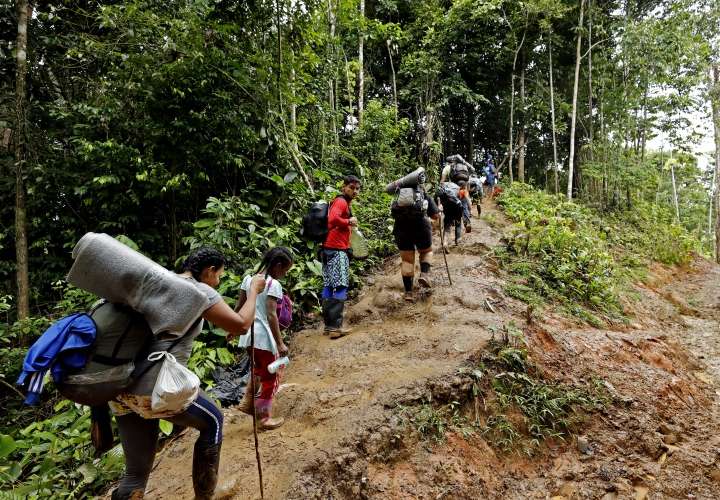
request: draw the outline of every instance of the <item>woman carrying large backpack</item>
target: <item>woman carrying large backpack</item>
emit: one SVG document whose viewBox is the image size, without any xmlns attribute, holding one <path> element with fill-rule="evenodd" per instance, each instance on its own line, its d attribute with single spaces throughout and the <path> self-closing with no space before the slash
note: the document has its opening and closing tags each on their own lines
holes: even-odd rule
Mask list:
<svg viewBox="0 0 720 500">
<path fill-rule="evenodd" d="M 181 426 L 192 427 L 200 432 L 194 448 L 192 468 L 193 487 L 197 499 L 211 499 L 217 483 L 222 436 L 223 418 L 221 411 L 203 391 L 184 408 L 174 411 L 157 412 L 152 410 L 151 397 L 162 363 L 156 363 L 127 390 L 110 403 L 117 422 L 126 463 L 125 473 L 112 495 L 113 500 L 142 499 L 154 461 L 158 437 L 160 418 Z M 186 259 L 181 276 L 206 295 L 208 302 L 202 318 L 227 331 L 229 338 L 242 334 L 250 327 L 255 317 L 256 296 L 265 289 L 265 279 L 260 275 L 254 276 L 247 292 L 247 300 L 237 313 L 228 306 L 216 290 L 224 271 L 226 260 L 220 252 L 209 246 L 195 251 Z M 175 357 L 180 364 L 186 365 L 191 353 L 193 340 L 202 331 L 202 320 L 187 333 L 163 334 L 154 338 L 150 347 L 150 352 L 167 351 Z"/>
</svg>

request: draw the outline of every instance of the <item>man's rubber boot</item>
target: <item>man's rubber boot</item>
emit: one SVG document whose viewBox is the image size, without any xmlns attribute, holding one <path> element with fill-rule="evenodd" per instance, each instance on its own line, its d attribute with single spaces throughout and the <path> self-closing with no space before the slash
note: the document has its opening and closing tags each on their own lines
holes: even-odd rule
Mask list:
<svg viewBox="0 0 720 500">
<path fill-rule="evenodd" d="M 111 500 L 143 500 L 144 496 L 144 490 L 138 489 L 125 494 L 120 494 L 118 489 L 114 489 L 111 495 Z"/>
<path fill-rule="evenodd" d="M 258 425 L 258 429 L 263 430 L 273 430 L 283 425 L 284 419 L 280 417 L 276 418 L 272 418 L 272 400 L 262 399 L 258 399 L 256 402 Z"/>
<path fill-rule="evenodd" d="M 460 224 L 457 224 L 455 227 L 455 245 L 459 245 L 462 233 L 462 228 Z"/>
<path fill-rule="evenodd" d="M 331 311 L 332 302 L 337 299 L 322 299 L 322 312 L 323 316 L 324 326 L 323 335 L 329 335 L 332 329 L 334 324 Z"/>
<path fill-rule="evenodd" d="M 194 447 L 192 471 L 193 486 L 195 494 L 195 500 L 212 500 L 218 480 L 218 473 L 220 458 L 221 443 L 214 445 L 196 442 Z"/>
<path fill-rule="evenodd" d="M 329 320 L 326 324 L 325 330 L 329 334 L 331 339 L 337 339 L 349 334 L 352 330 L 349 328 L 343 327 L 345 301 L 336 299 L 328 299 L 328 316 Z"/>
</svg>

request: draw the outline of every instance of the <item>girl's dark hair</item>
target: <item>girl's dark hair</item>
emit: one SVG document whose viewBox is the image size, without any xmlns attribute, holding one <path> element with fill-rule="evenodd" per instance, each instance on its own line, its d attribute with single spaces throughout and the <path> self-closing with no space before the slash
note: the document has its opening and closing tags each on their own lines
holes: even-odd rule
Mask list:
<svg viewBox="0 0 720 500">
<path fill-rule="evenodd" d="M 279 264 L 287 265 L 293 263 L 294 259 L 292 253 L 288 248 L 279 246 L 272 248 L 265 253 L 257 271 L 259 272 L 265 269 L 265 270 L 269 271 L 274 265 Z"/>
<path fill-rule="evenodd" d="M 184 271 L 190 271 L 193 277 L 194 278 L 199 281 L 203 270 L 209 267 L 213 267 L 218 268 L 223 267 L 227 264 L 227 260 L 221 252 L 212 247 L 202 247 L 192 252 L 185 260 L 182 267 Z"/>
</svg>

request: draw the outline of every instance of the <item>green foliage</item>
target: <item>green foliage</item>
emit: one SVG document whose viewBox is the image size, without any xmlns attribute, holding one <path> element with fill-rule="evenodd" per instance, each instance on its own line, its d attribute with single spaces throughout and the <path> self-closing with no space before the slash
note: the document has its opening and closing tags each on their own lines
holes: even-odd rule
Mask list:
<svg viewBox="0 0 720 500">
<path fill-rule="evenodd" d="M 508 451 L 525 444 L 535 448 L 545 439 L 565 439 L 582 420 L 584 414 L 604 407 L 608 402 L 597 382 L 581 387 L 573 386 L 545 379 L 537 366 L 530 359 L 522 332 L 511 324 L 504 327 L 502 339 L 491 341 L 480 365 L 473 372 L 478 393 L 482 384 L 489 386 L 490 395 L 486 396 L 486 406 L 489 412 L 482 433 L 499 448 Z"/>
<path fill-rule="evenodd" d="M 467 433 L 471 432 L 468 428 L 468 422 L 461 412 L 462 408 L 461 403 L 454 401 L 448 404 L 439 406 L 434 406 L 429 402 L 425 402 L 417 407 L 410 407 L 399 405 L 397 408 L 398 413 L 405 422 L 413 427 L 416 432 L 424 439 L 430 439 L 437 443 L 444 442 L 446 432 L 450 430 L 457 430 Z"/>
<path fill-rule="evenodd" d="M 689 262 L 694 251 L 699 249 L 699 243 L 680 225 L 673 222 L 670 212 L 654 203 L 640 201 L 631 209 L 607 213 L 602 217 L 590 208 L 536 190 L 527 185 L 516 183 L 506 189 L 499 201 L 506 214 L 516 223 L 504 249 L 499 250 L 500 260 L 513 277 L 513 282 L 507 285 L 506 290 L 509 295 L 532 304 L 539 304 L 546 300 L 559 302 L 569 313 L 595 326 L 603 326 L 603 321 L 621 318 L 622 312 L 618 296 L 625 281 L 636 276 L 653 260 L 668 264 L 683 264 Z"/>
<path fill-rule="evenodd" d="M 124 462 L 120 444 L 100 458 L 93 458 L 89 437 L 90 417 L 89 410 L 61 400 L 53 409 L 53 416 L 45 420 L 34 422 L 18 432 L 15 436 L 0 435 L 0 494 L 16 498 L 91 498 L 102 491 L 106 483 L 118 477 L 122 471 Z"/>
<path fill-rule="evenodd" d="M 500 253 L 505 267 L 516 276 L 516 282 L 507 290 L 512 296 L 533 302 L 537 301 L 533 294 L 544 299 L 556 300 L 567 304 L 580 303 L 586 307 L 611 316 L 621 313 L 617 291 L 618 281 L 612 256 L 605 241 L 593 228 L 594 218 L 588 209 L 533 189 L 529 186 L 516 183 L 506 189 L 499 201 L 508 216 L 517 222 L 509 239 L 507 248 Z"/>
</svg>

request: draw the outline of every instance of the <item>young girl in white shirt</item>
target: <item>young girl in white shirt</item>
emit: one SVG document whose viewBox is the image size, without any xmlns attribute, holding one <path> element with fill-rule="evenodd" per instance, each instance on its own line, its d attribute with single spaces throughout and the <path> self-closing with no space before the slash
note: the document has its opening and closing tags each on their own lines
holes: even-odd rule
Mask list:
<svg viewBox="0 0 720 500">
<path fill-rule="evenodd" d="M 256 304 L 256 314 L 254 324 L 254 343 L 251 347 L 250 331 L 240 337 L 238 346 L 247 348 L 249 356 L 253 354 L 250 349 L 254 350 L 254 372 L 239 408 L 242 412 L 253 415 L 252 390 L 256 391 L 255 408 L 259 421 L 259 428 L 267 430 L 277 428 L 285 421 L 281 418 L 272 418 L 272 404 L 279 380 L 278 373 L 269 373 L 268 366 L 279 357 L 286 355 L 288 350 L 282 339 L 277 313 L 277 305 L 284 295 L 279 280 L 283 278 L 294 264 L 291 252 L 286 247 L 276 247 L 271 249 L 264 255 L 257 274 L 265 275 L 267 283 L 263 293 L 257 295 Z M 236 310 L 240 309 L 247 300 L 246 291 L 250 289 L 252 276 L 247 276 L 242 283 Z"/>
</svg>

